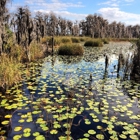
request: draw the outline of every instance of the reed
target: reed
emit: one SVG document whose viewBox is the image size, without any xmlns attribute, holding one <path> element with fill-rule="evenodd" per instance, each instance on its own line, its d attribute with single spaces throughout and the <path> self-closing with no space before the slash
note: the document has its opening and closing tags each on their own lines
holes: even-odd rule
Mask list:
<svg viewBox="0 0 140 140">
<path fill-rule="evenodd" d="M 0 74 L 0 83 L 1 87 L 3 87 L 5 83 L 7 86 L 10 86 L 15 83 L 19 82 L 22 78 L 21 77 L 22 73 L 20 69 L 22 65 L 22 64 L 12 57 L 7 56 L 9 55 L 3 54 L 4 55 L 0 56 L 0 67 L 1 65 Z"/>
</svg>

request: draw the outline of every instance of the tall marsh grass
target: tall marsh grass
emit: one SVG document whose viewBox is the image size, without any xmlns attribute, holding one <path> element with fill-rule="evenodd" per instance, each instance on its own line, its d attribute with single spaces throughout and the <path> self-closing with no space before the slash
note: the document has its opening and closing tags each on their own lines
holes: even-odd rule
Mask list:
<svg viewBox="0 0 140 140">
<path fill-rule="evenodd" d="M 0 72 L 0 84 L 3 88 L 4 83 L 5 84 L 9 86 L 10 86 L 15 83 L 16 83 L 21 80 L 21 77 L 22 73 L 20 69 L 22 65 L 21 63 L 20 63 L 15 59 L 4 54 L 1 56 L 0 57 L 0 67 L 1 65 Z"/>
<path fill-rule="evenodd" d="M 109 42 L 110 40 L 106 38 L 103 38 L 102 41 L 104 44 L 109 44 Z"/>
<path fill-rule="evenodd" d="M 66 36 L 54 36 L 54 46 L 59 46 L 63 44 L 70 43 L 78 43 L 83 42 L 91 38 L 87 37 L 80 37 Z M 43 44 L 47 44 L 48 41 L 48 45 L 52 45 L 52 37 L 45 37 L 41 39 L 41 43 Z"/>
<path fill-rule="evenodd" d="M 72 42 L 73 43 L 80 43 L 80 38 L 78 37 L 73 37 L 71 38 Z"/>
<path fill-rule="evenodd" d="M 44 57 L 44 49 L 42 45 L 40 44 L 35 43 L 37 42 L 33 42 L 32 44 L 31 42 L 30 48 L 29 46 L 30 52 L 31 61 L 33 61 L 40 58 Z"/>
<path fill-rule="evenodd" d="M 11 50 L 9 54 L 8 54 L 10 58 L 11 58 L 17 61 L 18 62 L 23 62 L 23 59 L 25 59 L 25 51 L 23 47 L 16 44 L 12 46 L 11 45 Z"/>
<path fill-rule="evenodd" d="M 83 47 L 78 44 L 70 43 L 72 44 L 65 44 L 61 45 L 58 49 L 58 54 L 61 55 L 83 55 L 84 51 Z"/>
<path fill-rule="evenodd" d="M 67 43 L 72 43 L 71 37 L 61 36 L 55 36 L 53 37 L 54 39 L 54 43 L 53 41 L 54 45 L 55 46 Z M 41 44 L 47 44 L 48 41 L 48 45 L 52 45 L 52 37 L 45 37 L 41 39 Z"/>
<path fill-rule="evenodd" d="M 136 43 L 138 39 L 136 38 L 110 38 L 110 41 L 114 41 L 118 42 L 123 41 L 135 42 Z"/>
<path fill-rule="evenodd" d="M 103 43 L 101 39 L 89 39 L 91 40 L 87 40 L 84 45 L 85 46 L 98 47 L 102 47 L 103 45 Z"/>
<path fill-rule="evenodd" d="M 0 87 L 3 87 L 4 83 L 5 84 L 8 86 L 10 86 L 14 84 L 15 83 L 19 82 L 22 78 L 22 70 L 21 68 L 26 61 L 27 63 L 27 57 L 25 53 L 25 51 L 26 51 L 24 47 L 17 45 L 12 45 L 9 53 L 3 53 L 0 57 Z M 44 53 L 43 48 L 41 45 L 42 44 L 37 44 L 36 42 L 32 42 L 29 48 L 30 54 L 30 60 L 33 61 L 37 60 L 38 59 L 44 57 Z"/>
</svg>

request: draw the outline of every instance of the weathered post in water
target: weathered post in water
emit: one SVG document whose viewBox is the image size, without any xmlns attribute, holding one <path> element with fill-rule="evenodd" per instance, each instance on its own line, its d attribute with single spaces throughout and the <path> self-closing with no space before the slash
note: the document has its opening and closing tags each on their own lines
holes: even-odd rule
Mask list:
<svg viewBox="0 0 140 140">
<path fill-rule="evenodd" d="M 106 54 L 104 54 L 105 58 L 105 72 L 107 70 L 109 63 L 109 56 Z"/>
<path fill-rule="evenodd" d="M 47 50 L 47 55 L 48 53 L 49 42 L 47 40 L 46 44 Z"/>
<path fill-rule="evenodd" d="M 117 73 L 119 73 L 121 65 L 122 54 L 119 54 L 118 62 Z"/>
<path fill-rule="evenodd" d="M 53 49 L 54 45 L 54 36 L 52 34 L 52 55 L 54 51 L 54 47 Z"/>
</svg>

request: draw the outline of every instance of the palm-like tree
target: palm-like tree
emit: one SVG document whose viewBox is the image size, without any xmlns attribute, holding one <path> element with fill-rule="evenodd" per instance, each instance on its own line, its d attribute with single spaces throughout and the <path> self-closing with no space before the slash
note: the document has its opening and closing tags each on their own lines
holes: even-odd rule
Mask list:
<svg viewBox="0 0 140 140">
<path fill-rule="evenodd" d="M 39 41 L 41 36 L 43 38 L 46 34 L 46 28 L 45 19 L 43 19 L 43 14 L 41 12 L 37 12 L 35 18 L 35 23 L 33 23 L 37 25 L 35 26 L 36 28 L 35 27 L 37 37 L 37 41 Z"/>
<path fill-rule="evenodd" d="M 48 31 L 48 35 L 52 35 L 50 36 L 56 35 L 58 23 L 58 19 L 54 13 L 52 11 L 49 16 L 49 25 L 48 23 L 49 26 Z"/>
<path fill-rule="evenodd" d="M 12 24 L 14 24 L 15 29 L 16 39 L 18 44 L 24 47 L 25 51 L 26 54 L 28 59 L 30 60 L 30 53 L 29 49 L 30 43 L 31 43 L 33 39 L 32 35 L 33 35 L 34 28 L 33 23 L 33 21 L 31 17 L 31 13 L 28 8 L 29 7 L 20 7 L 17 9 L 17 13 L 14 15 L 14 19 L 11 21 L 13 21 Z"/>
<path fill-rule="evenodd" d="M 72 32 L 73 22 L 69 20 L 67 20 L 67 34 L 72 35 Z"/>
<path fill-rule="evenodd" d="M 67 22 L 65 19 L 61 18 L 60 17 L 60 21 L 59 24 L 61 33 L 60 34 L 64 36 L 66 35 Z"/>
<path fill-rule="evenodd" d="M 6 12 L 7 14 L 7 10 L 6 5 L 9 0 L 0 0 L 0 56 L 3 51 L 3 42 L 5 34 L 5 23 L 7 15 Z"/>
</svg>

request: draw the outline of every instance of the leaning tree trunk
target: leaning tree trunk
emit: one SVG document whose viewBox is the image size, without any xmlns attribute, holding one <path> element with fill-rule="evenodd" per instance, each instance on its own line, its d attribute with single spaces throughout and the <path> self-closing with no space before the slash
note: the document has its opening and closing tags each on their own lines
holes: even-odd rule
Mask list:
<svg viewBox="0 0 140 140">
<path fill-rule="evenodd" d="M 0 17 L 0 56 L 3 51 L 2 46 L 3 46 L 2 33 L 2 25 L 1 21 L 2 21 Z"/>
<path fill-rule="evenodd" d="M 29 35 L 27 30 L 25 33 L 25 39 L 26 37 L 25 42 L 25 54 L 28 61 L 30 62 L 31 58 L 30 57 L 30 45 L 31 41 L 29 44 Z"/>
<path fill-rule="evenodd" d="M 137 51 L 137 52 L 134 57 L 133 61 L 134 67 L 133 65 L 132 73 L 130 74 L 135 75 L 136 74 L 140 76 L 140 44 L 137 44 L 137 48 L 138 47 L 136 51 Z"/>
</svg>

